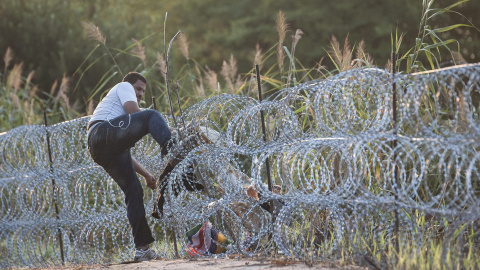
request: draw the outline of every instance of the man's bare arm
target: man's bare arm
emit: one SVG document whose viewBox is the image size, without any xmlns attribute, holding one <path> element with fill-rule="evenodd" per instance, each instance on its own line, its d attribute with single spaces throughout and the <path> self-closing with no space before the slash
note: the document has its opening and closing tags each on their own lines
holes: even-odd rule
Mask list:
<svg viewBox="0 0 480 270">
<path fill-rule="evenodd" d="M 126 101 L 123 106 L 127 114 L 131 114 L 136 112 L 140 112 L 142 110 L 139 107 L 137 102 L 133 101 Z"/>
<path fill-rule="evenodd" d="M 153 176 L 137 161 L 132 157 L 132 159 L 135 171 L 144 177 L 145 181 L 146 181 L 147 187 L 152 188 L 150 189 L 155 190 L 157 186 L 157 183 Z"/>
</svg>

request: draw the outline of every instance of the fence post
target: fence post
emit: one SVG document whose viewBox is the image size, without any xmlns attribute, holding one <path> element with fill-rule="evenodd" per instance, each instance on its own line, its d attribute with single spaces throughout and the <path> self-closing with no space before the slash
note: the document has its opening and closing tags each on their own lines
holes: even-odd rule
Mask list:
<svg viewBox="0 0 480 270">
<path fill-rule="evenodd" d="M 48 130 L 48 124 L 47 119 L 46 110 L 44 110 L 44 122 L 45 126 L 47 143 L 48 151 L 49 158 L 50 172 L 53 176 L 53 163 L 51 147 L 50 142 L 50 136 Z M 53 197 L 54 207 L 55 205 L 56 219 L 60 221 L 58 206 L 56 200 L 56 184 L 55 180 L 52 175 L 52 177 Z M 60 250 L 61 254 L 62 264 L 63 266 L 65 264 L 64 253 L 64 247 L 62 234 L 59 226 L 58 229 L 58 235 L 60 242 Z"/>
<path fill-rule="evenodd" d="M 267 155 L 266 160 L 266 168 L 267 178 L 268 188 L 271 193 L 273 189 L 271 177 L 269 159 Z M 262 102 L 263 98 L 262 99 L 261 80 L 260 76 L 259 65 L 257 64 L 255 65 L 256 69 L 256 73 L 258 88 L 259 101 Z M 263 138 L 264 141 L 267 142 L 266 133 L 264 114 L 262 110 L 260 112 L 262 128 Z M 273 203 L 271 200 L 270 205 L 270 211 L 273 218 Z"/>
<path fill-rule="evenodd" d="M 172 236 L 174 244 L 174 248 L 176 257 L 178 258 L 180 257 L 178 251 L 176 235 L 175 231 L 175 227 L 172 227 Z M 152 101 L 153 107 L 156 111 L 157 109 L 156 101 L 154 96 L 152 96 Z"/>
<path fill-rule="evenodd" d="M 155 96 L 152 96 L 152 102 L 154 110 L 157 110 L 156 99 L 155 101 Z"/>
<path fill-rule="evenodd" d="M 397 57 L 396 52 L 392 52 L 391 55 L 392 71 L 391 69 L 392 77 L 392 103 L 393 129 L 394 139 L 392 143 L 393 154 L 394 176 L 394 187 L 395 209 L 395 221 L 394 228 L 395 240 L 394 242 L 397 255 L 399 251 L 399 211 L 397 201 L 398 201 L 399 183 L 398 173 L 397 154 L 397 149 L 396 151 L 397 143 L 397 108 L 396 83 L 395 79 L 396 71 L 396 65 Z"/>
</svg>

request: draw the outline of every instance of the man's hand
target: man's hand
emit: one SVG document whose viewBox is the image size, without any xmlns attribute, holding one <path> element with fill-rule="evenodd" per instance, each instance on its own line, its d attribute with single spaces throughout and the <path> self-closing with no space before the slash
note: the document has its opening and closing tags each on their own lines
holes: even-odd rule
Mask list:
<svg viewBox="0 0 480 270">
<path fill-rule="evenodd" d="M 146 183 L 147 187 L 148 187 L 153 190 L 155 190 L 157 187 L 157 182 L 153 176 L 149 174 L 145 178 L 144 176 Z"/>
<path fill-rule="evenodd" d="M 155 190 L 157 186 L 157 182 L 153 176 L 139 163 L 132 157 L 132 161 L 136 172 L 143 176 L 146 182 L 147 187 L 152 188 L 150 189 Z"/>
</svg>

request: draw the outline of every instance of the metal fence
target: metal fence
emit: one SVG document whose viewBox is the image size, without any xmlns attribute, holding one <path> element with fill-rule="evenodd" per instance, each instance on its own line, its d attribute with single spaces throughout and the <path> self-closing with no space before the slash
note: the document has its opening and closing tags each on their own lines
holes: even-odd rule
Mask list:
<svg viewBox="0 0 480 270">
<path fill-rule="evenodd" d="M 208 220 L 232 242 L 225 253 L 240 253 L 253 256 L 278 253 L 301 259 L 318 260 L 335 258 L 346 247 L 354 254 L 364 252 L 357 237 L 363 237 L 368 246 L 378 242 L 397 243 L 397 247 L 408 244 L 424 245 L 428 233 L 440 234 L 446 243 L 465 235 L 470 227 L 475 243 L 479 242 L 480 199 L 480 65 L 474 64 L 410 75 L 394 74 L 381 69 L 369 68 L 350 70 L 325 80 L 313 81 L 280 91 L 262 101 L 243 96 L 221 95 L 206 99 L 185 110 L 184 121 L 204 135 L 205 141 L 192 150 L 170 175 L 166 188 L 164 214 L 160 220 L 147 217 L 156 237 L 155 248 L 165 258 L 190 256 L 186 251 L 185 233 L 193 227 Z M 85 126 L 89 118 L 85 117 L 49 126 L 21 126 L 0 135 L 0 268 L 122 262 L 133 258 L 133 242 L 121 191 L 103 170 L 92 161 L 87 151 Z M 156 142 L 149 135 L 137 143 L 132 151 L 137 160 L 158 177 L 165 165 Z M 204 183 L 204 191 L 187 191 L 181 183 L 193 167 L 196 181 Z M 156 202 L 158 190 L 153 192 L 144 187 L 147 216 Z M 246 194 L 248 187 L 254 187 L 258 192 L 258 200 Z M 271 175 L 272 185 L 267 185 L 266 163 Z M 264 114 L 265 138 L 260 113 Z M 392 102 L 393 88 L 396 95 L 395 107 Z M 282 190 L 272 191 L 272 186 Z"/>
</svg>

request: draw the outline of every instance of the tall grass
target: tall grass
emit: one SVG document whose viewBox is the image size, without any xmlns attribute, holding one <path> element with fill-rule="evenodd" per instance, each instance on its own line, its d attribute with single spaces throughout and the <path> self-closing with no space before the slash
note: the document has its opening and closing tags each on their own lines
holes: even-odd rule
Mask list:
<svg viewBox="0 0 480 270">
<path fill-rule="evenodd" d="M 120 55 L 139 59 L 136 71 L 143 73 L 149 81 L 144 107 L 151 107 L 150 98 L 154 97 L 161 111 L 169 111 L 167 93 L 167 79 L 175 88 L 178 81 L 179 103 L 173 103 L 173 113 L 178 114 L 180 108 L 186 108 L 210 96 L 226 93 L 256 97 L 258 96 L 254 65 L 258 64 L 261 69 L 261 79 L 265 95 L 272 95 L 283 88 L 294 86 L 299 83 L 315 79 L 323 79 L 347 70 L 363 66 L 372 67 L 376 65 L 367 51 L 363 41 L 352 46 L 347 35 L 342 46 L 339 40 L 333 35 L 326 52 L 335 69 L 328 70 L 322 65 L 323 59 L 313 67 L 304 67 L 295 57 L 295 50 L 302 37 L 302 31 L 297 28 L 292 36 L 292 43 L 287 45 L 286 38 L 290 31 L 286 16 L 279 10 L 275 27 L 278 34 L 278 42 L 266 50 L 257 45 L 252 56 L 252 69 L 239 73 L 234 55 L 224 61 L 219 72 L 213 70 L 206 66 L 201 66 L 190 56 L 187 36 L 183 32 L 175 42 L 176 48 L 184 58 L 183 65 L 170 71 L 166 77 L 168 57 L 166 50 L 158 49 L 154 60 L 150 62 L 142 42 L 155 36 L 150 35 L 140 40 L 132 40 L 132 44 L 123 49 L 111 48 L 98 27 L 89 22 L 82 22 L 87 35 L 97 44 L 74 74 L 78 83 L 73 87 L 74 91 L 83 77 L 98 61 L 111 61 L 112 65 L 103 75 L 91 93 L 81 101 L 70 101 L 69 96 L 71 89 L 70 78 L 65 76 L 53 84 L 49 93 L 39 92 L 37 87 L 31 83 L 35 71 L 30 71 L 25 76 L 22 63 L 12 63 L 13 52 L 8 48 L 4 56 L 5 69 L 1 75 L 0 86 L 0 93 L 3 97 L 0 101 L 0 133 L 21 125 L 43 124 L 43 110 L 48 110 L 49 121 L 54 123 L 93 113 L 93 109 L 111 85 L 127 72 L 116 61 Z M 407 269 L 450 269 L 455 268 L 476 269 L 480 267 L 480 255 L 475 243 L 475 227 L 465 227 L 454 229 L 453 236 L 446 238 L 442 236 L 438 228 L 448 229 L 448 225 L 443 224 L 438 220 L 426 220 L 420 213 L 412 217 L 424 236 L 419 243 L 408 234 L 401 238 L 399 253 L 394 252 L 393 242 L 386 232 L 374 232 L 374 224 L 356 227 L 365 229 L 357 231 L 334 243 L 327 241 L 315 242 L 312 224 L 300 224 L 299 231 L 305 231 L 303 243 L 305 250 L 310 250 L 316 245 L 321 247 L 318 252 L 337 249 L 337 259 L 346 263 L 353 262 L 380 268 Z M 442 40 L 439 34 L 462 27 L 472 27 L 478 30 L 474 25 L 457 24 L 433 30 L 428 22 L 445 13 L 455 12 L 453 8 L 469 0 L 461 0 L 445 8 L 432 8 L 434 0 L 423 0 L 423 11 L 416 43 L 409 49 L 402 51 L 402 34 L 392 33 L 392 50 L 401 56 L 396 64 L 402 72 L 408 73 L 439 67 L 442 60 L 441 48 L 451 54 L 456 54 L 450 45 L 455 44 L 458 52 L 458 42 L 452 39 Z M 105 52 L 100 58 L 92 59 L 93 52 L 101 49 Z M 309 108 L 297 108 L 296 113 L 300 114 Z M 306 252 L 305 260 L 310 260 L 313 253 Z M 306 124 L 309 117 L 305 114 Z"/>
<path fill-rule="evenodd" d="M 23 63 L 12 63 L 14 53 L 9 47 L 4 56 L 5 69 L 0 75 L 0 94 L 2 98 L 0 101 L 0 132 L 6 131 L 21 125 L 43 124 L 43 111 L 47 110 L 50 121 L 57 122 L 68 120 L 81 115 L 76 111 L 79 107 L 78 102 L 72 104 L 68 97 L 69 87 L 69 78 L 65 76 L 61 79 L 60 83 L 57 81 L 53 84 L 49 93 L 39 93 L 38 87 L 31 82 L 35 72 L 31 70 L 25 77 Z"/>
<path fill-rule="evenodd" d="M 442 56 L 446 55 L 443 51 L 450 55 L 455 63 L 458 58 L 456 56 L 460 50 L 460 43 L 455 39 L 450 39 L 446 40 L 442 39 L 441 34 L 447 32 L 454 30 L 461 27 L 473 28 L 477 31 L 480 31 L 470 20 L 454 10 L 454 8 L 471 0 L 463 0 L 454 2 L 447 7 L 441 8 L 433 8 L 434 0 L 422 0 L 422 16 L 419 24 L 417 37 L 414 45 L 401 55 L 399 54 L 399 50 L 402 38 L 397 32 L 394 43 L 392 38 L 392 51 L 394 51 L 401 56 L 396 64 L 399 66 L 405 62 L 405 73 L 411 73 L 417 71 L 423 71 L 440 67 L 442 62 Z M 441 19 L 441 15 L 452 13 L 465 18 L 470 24 L 456 24 L 447 26 L 440 28 L 432 29 L 431 25 L 435 19 Z M 454 50 L 448 45 L 456 45 Z"/>
<path fill-rule="evenodd" d="M 143 73 L 149 80 L 148 90 L 143 106 L 147 107 L 151 105 L 150 97 L 154 96 L 161 110 L 168 111 L 169 107 L 166 101 L 165 60 L 165 51 L 157 47 L 156 59 L 150 60 L 142 43 L 148 39 L 155 37 L 156 32 L 140 40 L 132 40 L 131 46 L 121 49 L 110 47 L 107 38 L 97 26 L 90 22 L 81 22 L 86 35 L 96 43 L 91 52 L 73 75 L 76 85 L 69 85 L 71 78 L 65 76 L 53 85 L 49 94 L 46 90 L 38 91 L 37 86 L 30 84 L 35 71 L 24 74 L 22 63 L 12 63 L 13 53 L 9 48 L 4 54 L 5 69 L 1 76 L 1 86 L 2 96 L 6 97 L 2 102 L 2 113 L 1 132 L 19 125 L 41 123 L 41 112 L 45 109 L 49 110 L 53 123 L 92 113 L 93 109 L 111 85 L 120 80 L 127 71 L 117 63 L 118 57 L 133 57 L 139 60 L 135 71 Z M 347 35 L 342 49 L 340 41 L 332 35 L 329 46 L 325 51 L 334 68 L 328 71 L 322 64 L 322 58 L 315 67 L 306 67 L 295 58 L 296 45 L 301 41 L 303 32 L 299 29 L 291 29 L 283 12 L 279 11 L 275 23 L 278 39 L 275 45 L 265 50 L 257 45 L 252 56 L 252 69 L 245 71 L 239 71 L 236 66 L 236 60 L 233 55 L 222 63 L 221 71 L 215 71 L 206 66 L 201 66 L 190 56 L 187 36 L 183 32 L 176 41 L 174 54 L 178 53 L 185 58 L 183 62 L 176 59 L 180 66 L 170 70 L 169 78 L 173 86 L 179 82 L 180 106 L 185 107 L 190 106 L 207 97 L 221 93 L 229 93 L 257 97 L 255 72 L 254 67 L 256 63 L 260 66 L 264 92 L 268 96 L 285 87 L 294 86 L 299 83 L 318 78 L 326 78 L 343 71 L 362 66 L 375 66 L 374 61 L 367 52 L 363 41 L 351 46 Z M 433 8 L 434 0 L 423 0 L 423 12 L 419 22 L 417 38 L 415 44 L 405 51 L 401 51 L 403 34 L 392 34 L 392 50 L 400 54 L 396 64 L 401 72 L 409 73 L 422 70 L 438 68 L 446 51 L 454 60 L 463 59 L 459 53 L 459 44 L 455 39 L 443 40 L 441 34 L 462 27 L 467 27 L 479 30 L 472 24 L 456 24 L 432 30 L 431 21 L 447 13 L 457 13 L 454 8 L 470 0 L 457 1 L 445 8 Z M 76 91 L 79 83 L 93 66 L 100 61 L 108 61 L 112 63 L 111 68 L 105 72 L 92 91 L 82 100 L 69 101 L 69 93 Z M 100 50 L 104 52 L 100 57 L 93 58 L 94 52 Z M 177 105 L 174 110 L 177 114 L 179 110 Z M 288 41 L 290 35 L 292 39 L 290 45 Z M 154 65 L 147 65 L 153 61 Z"/>
</svg>

